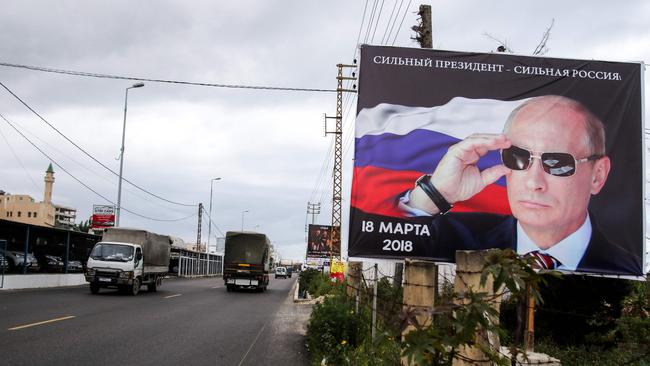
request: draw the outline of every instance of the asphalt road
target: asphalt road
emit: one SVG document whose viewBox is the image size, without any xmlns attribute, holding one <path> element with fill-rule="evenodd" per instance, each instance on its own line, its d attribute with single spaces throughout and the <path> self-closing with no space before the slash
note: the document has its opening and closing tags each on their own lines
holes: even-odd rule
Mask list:
<svg viewBox="0 0 650 366">
<path fill-rule="evenodd" d="M 97 295 L 91 295 L 87 286 L 68 288 L 10 291 L 0 292 L 0 365 L 269 365 L 308 365 L 308 360 L 301 332 L 309 309 L 292 303 L 289 292 L 296 280 L 295 276 L 291 279 L 272 279 L 267 292 L 226 292 L 221 278 L 185 279 L 174 279 L 166 281 L 157 293 L 148 293 L 145 288 L 138 296 L 123 295 L 114 290 L 104 289 Z"/>
</svg>

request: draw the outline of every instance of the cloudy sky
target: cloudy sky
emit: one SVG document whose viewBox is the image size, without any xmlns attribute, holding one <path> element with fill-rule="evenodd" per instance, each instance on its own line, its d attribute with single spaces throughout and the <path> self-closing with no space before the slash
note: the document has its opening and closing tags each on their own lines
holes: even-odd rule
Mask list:
<svg viewBox="0 0 650 366">
<path fill-rule="evenodd" d="M 140 227 L 192 241 L 196 239 L 198 202 L 209 208 L 211 178 L 222 177 L 213 183 L 213 241 L 225 231 L 242 229 L 242 211 L 244 228 L 267 233 L 283 258 L 299 259 L 304 256 L 307 202 L 322 202 L 322 210 L 315 223 L 331 224 L 331 136 L 323 137 L 323 114 L 335 115 L 336 63 L 352 63 L 359 43 L 416 47 L 410 27 L 416 24 L 419 4 L 432 4 L 434 48 L 478 52 L 492 52 L 499 44 L 486 34 L 504 42 L 517 54 L 530 55 L 552 21 L 547 57 L 650 62 L 650 2 L 572 1 L 525 2 L 361 0 L 299 1 L 4 1 L 0 23 L 0 81 L 62 134 L 58 133 L 4 89 L 0 87 L 0 113 L 50 158 L 43 155 L 5 121 L 0 119 L 0 190 L 42 199 L 44 172 L 51 160 L 55 166 L 54 203 L 77 208 L 79 220 L 89 218 L 93 205 L 117 201 L 117 177 L 95 162 L 61 136 L 66 136 L 103 164 L 118 172 L 125 91 L 135 81 L 67 75 L 6 66 L 12 64 L 150 79 L 216 84 L 315 89 L 324 91 L 261 90 L 147 82 L 144 88 L 129 90 L 124 177 L 158 196 L 185 206 L 162 201 L 127 184 L 123 187 L 122 206 L 138 215 L 122 211 L 121 226 Z M 349 192 L 350 168 L 353 153 L 350 139 L 356 98 L 345 96 L 344 143 L 344 191 Z M 207 225 L 203 225 L 203 237 L 207 239 Z M 104 198 L 83 187 L 82 182 Z"/>
</svg>

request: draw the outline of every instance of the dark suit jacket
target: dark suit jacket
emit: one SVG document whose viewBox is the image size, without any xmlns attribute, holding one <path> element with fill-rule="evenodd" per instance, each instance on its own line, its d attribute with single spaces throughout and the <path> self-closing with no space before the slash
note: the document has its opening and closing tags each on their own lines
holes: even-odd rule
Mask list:
<svg viewBox="0 0 650 366">
<path fill-rule="evenodd" d="M 446 215 L 437 215 L 434 219 L 432 225 L 432 237 L 439 248 L 453 248 L 463 250 L 479 250 L 493 248 L 510 248 L 516 251 L 517 236 L 516 219 L 512 216 L 483 213 L 450 213 Z M 609 241 L 596 226 L 592 218 L 592 235 L 587 249 L 577 268 L 577 272 L 587 272 L 607 274 L 636 275 L 643 275 L 641 260 L 641 253 L 632 253 L 619 245 Z M 451 252 L 446 254 L 453 258 Z"/>
</svg>

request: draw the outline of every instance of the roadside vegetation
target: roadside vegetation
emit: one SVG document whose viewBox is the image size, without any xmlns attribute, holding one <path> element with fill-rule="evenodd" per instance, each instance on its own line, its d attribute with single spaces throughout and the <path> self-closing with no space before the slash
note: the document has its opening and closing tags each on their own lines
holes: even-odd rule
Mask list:
<svg viewBox="0 0 650 366">
<path fill-rule="evenodd" d="M 528 260 L 519 258 L 510 250 L 495 252 L 488 256 L 482 273 L 483 281 L 490 275 L 494 278 L 494 288 L 504 295 L 498 324 L 490 320 L 499 315 L 493 307 L 495 297 L 488 297 L 485 293 L 469 292 L 462 295 L 454 292 L 452 283 L 442 283 L 437 305 L 428 313 L 430 324 L 419 324 L 417 320 L 423 314 L 419 310 L 403 306 L 401 286 L 387 276 L 378 281 L 376 336 L 372 339 L 372 281 L 363 281 L 357 297 L 351 295 L 349 284 L 333 283 L 323 274 L 314 270 L 301 273 L 300 286 L 316 296 L 325 295 L 324 301 L 314 306 L 308 327 L 307 342 L 312 365 L 400 365 L 400 358 L 406 358 L 418 365 L 450 365 L 463 346 L 477 345 L 476 334 L 498 335 L 502 345 L 517 353 L 522 352 L 523 343 L 522 324 L 526 284 L 530 285 L 537 302 L 535 320 L 535 350 L 560 359 L 563 365 L 650 365 L 650 282 L 646 282 L 578 276 L 540 275 L 531 269 Z M 511 365 L 498 351 L 484 347 L 485 355 L 498 365 Z M 402 331 L 409 327 L 413 330 L 402 338 Z"/>
</svg>

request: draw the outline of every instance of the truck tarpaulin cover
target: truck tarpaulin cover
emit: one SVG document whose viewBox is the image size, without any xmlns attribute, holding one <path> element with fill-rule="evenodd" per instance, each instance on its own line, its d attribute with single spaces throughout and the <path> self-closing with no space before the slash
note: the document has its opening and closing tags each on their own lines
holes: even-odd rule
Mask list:
<svg viewBox="0 0 650 366">
<path fill-rule="evenodd" d="M 142 246 L 144 253 L 143 259 L 145 266 L 169 266 L 169 262 L 171 246 L 171 240 L 169 236 L 154 233 L 139 229 L 131 228 L 107 228 L 103 234 L 102 239 L 103 242 L 111 242 L 137 244 Z"/>
<path fill-rule="evenodd" d="M 257 233 L 231 232 L 227 232 L 225 244 L 225 264 L 236 263 L 263 264 L 269 245 L 269 241 L 265 234 Z"/>
<path fill-rule="evenodd" d="M 559 261 L 557 269 L 572 272 L 607 274 L 641 275 L 644 250 L 642 137 L 642 64 L 533 57 L 494 53 L 489 54 L 372 46 L 362 46 L 361 57 L 349 234 L 348 256 L 399 258 L 418 258 L 454 263 L 455 250 L 473 250 L 491 248 L 511 248 L 522 254 L 538 249 Z M 506 175 L 453 205 L 453 209 L 445 215 L 432 215 L 413 207 L 411 192 L 420 176 L 433 173 L 449 147 L 475 134 L 501 134 L 512 111 L 517 123 L 506 134 L 510 143 L 517 142 L 523 150 L 516 150 L 520 170 L 503 169 Z M 578 160 L 594 155 L 597 128 L 588 129 L 594 119 L 603 121 L 605 137 L 605 158 L 597 156 L 590 161 L 560 160 L 555 153 L 570 153 Z M 480 171 L 503 164 L 500 147 L 479 152 L 480 158 L 467 164 Z M 569 106 L 576 116 L 572 125 L 566 117 L 569 111 L 560 117 L 555 105 Z M 560 128 L 539 126 L 554 126 L 550 119 L 563 121 Z M 551 234 L 544 243 L 540 233 Z M 569 230 L 568 223 L 578 223 Z"/>
<path fill-rule="evenodd" d="M 336 236 L 332 234 L 333 226 L 321 225 L 309 225 L 307 255 L 309 257 L 323 257 L 340 256 L 340 241 L 333 241 L 331 237 Z"/>
</svg>

